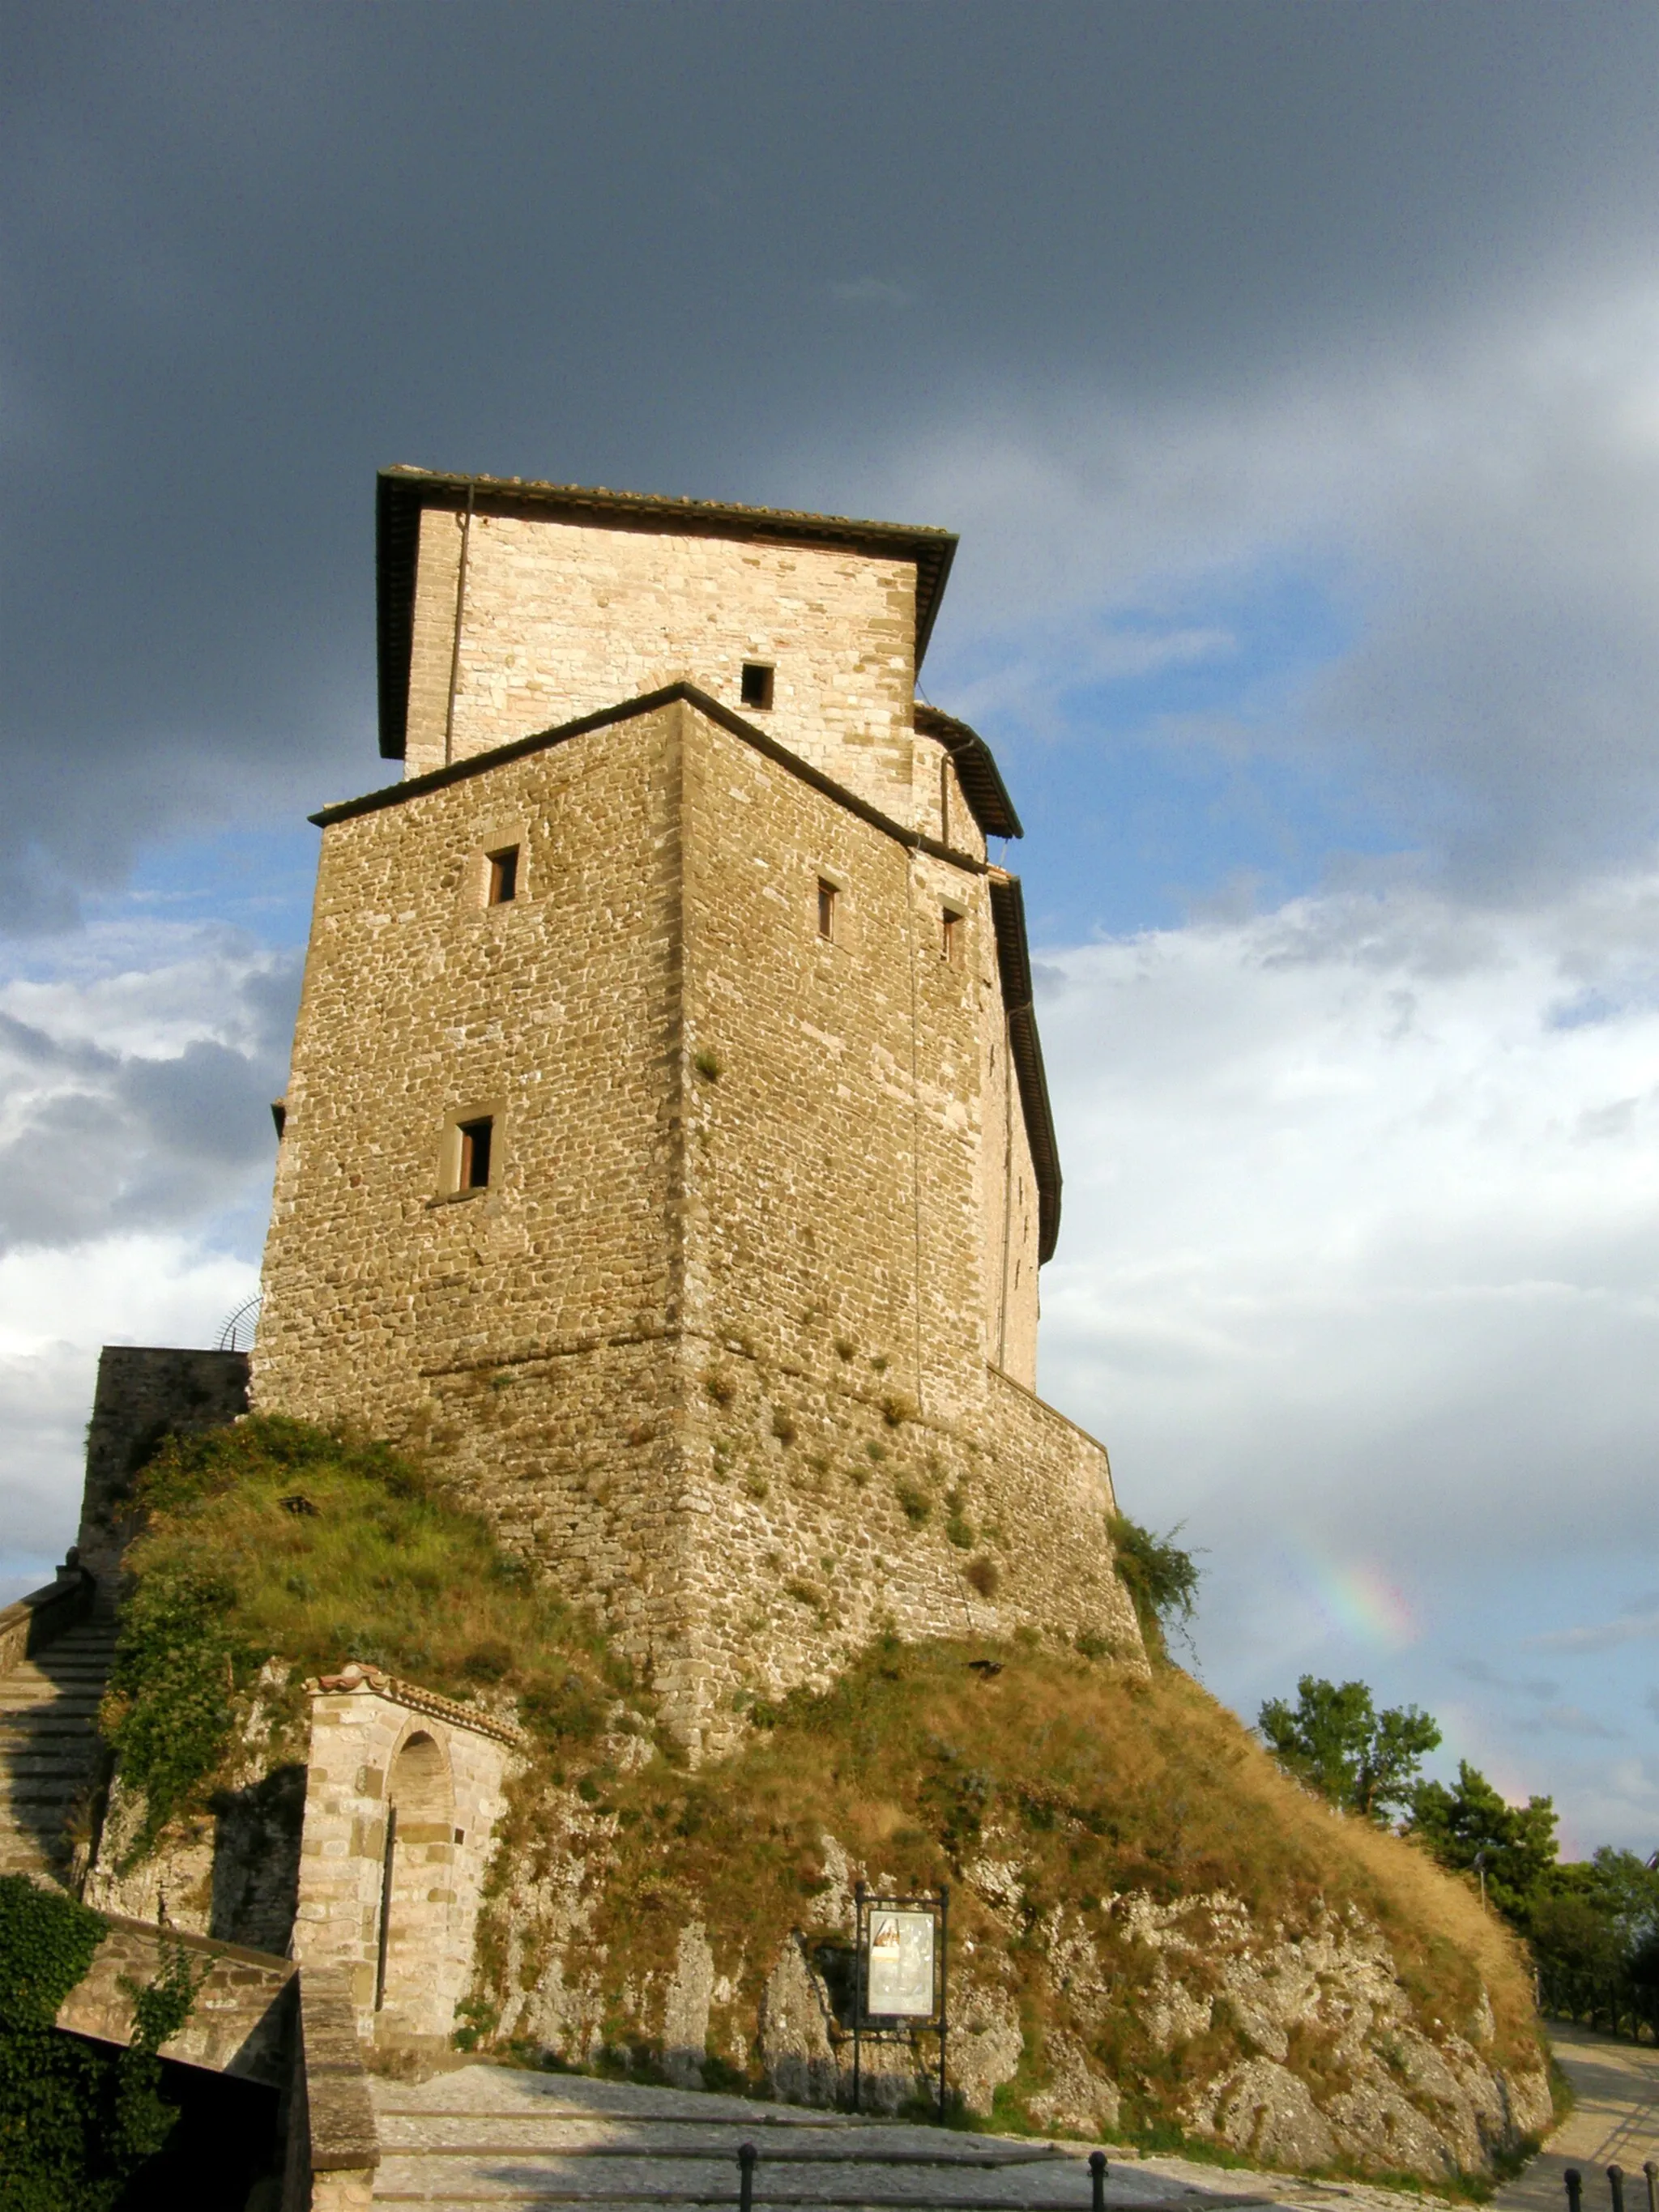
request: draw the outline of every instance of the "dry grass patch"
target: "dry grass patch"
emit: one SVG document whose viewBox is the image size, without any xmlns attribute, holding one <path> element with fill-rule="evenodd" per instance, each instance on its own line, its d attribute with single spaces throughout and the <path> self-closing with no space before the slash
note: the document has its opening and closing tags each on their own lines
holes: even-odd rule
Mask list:
<svg viewBox="0 0 1659 2212">
<path fill-rule="evenodd" d="M 1118 1899 L 1138 1891 L 1168 1906 L 1191 1899 L 1194 1935 L 1212 1942 L 1204 1899 L 1218 1891 L 1243 1900 L 1263 1944 L 1356 1907 L 1382 1932 L 1425 2033 L 1468 2033 L 1486 1988 L 1496 2018 L 1495 2062 L 1537 2063 L 1529 1981 L 1513 1942 L 1468 1892 L 1406 1843 L 1330 1810 L 1288 1780 L 1234 1717 L 1179 1671 L 1162 1668 L 1148 1681 L 1071 1656 L 1015 1646 L 997 1648 L 994 1675 L 970 1670 L 987 1646 L 885 1643 L 824 1692 L 754 1708 L 757 1730 L 736 1758 L 689 1775 L 660 1759 L 629 1777 L 607 1776 L 597 1807 L 612 1822 L 611 1870 L 597 1875 L 592 1956 L 604 1957 L 623 2036 L 624 1985 L 672 1972 L 679 1931 L 693 1916 L 707 1925 L 718 1971 L 737 1985 L 732 2017 L 753 2021 L 764 1976 L 792 1930 L 803 1930 L 834 1987 L 842 1945 L 814 1907 L 827 1884 L 824 1838 L 834 1837 L 876 1883 L 908 1888 L 953 1884 L 952 1936 L 1012 1961 L 1030 2045 L 1055 2027 L 1081 2036 L 1126 2094 L 1125 2132 L 1146 2139 L 1168 2130 L 1193 2084 L 1239 2063 L 1253 2048 L 1224 2004 L 1207 2034 L 1165 2056 L 1140 2027 L 1138 1998 L 1153 1982 L 1158 1954 L 1134 1936 Z M 1042 1967 L 1044 1933 L 1058 1913 L 1088 1938 L 1110 1994 L 1107 2004 L 1075 2008 Z M 530 1778 L 497 1876 L 502 1896 L 539 1870 L 548 1833 Z M 987 1860 L 1018 1868 L 1018 1926 L 991 1910 L 973 1884 Z M 1182 1965 L 1188 1983 L 1203 1980 L 1203 1960 Z"/>
</svg>

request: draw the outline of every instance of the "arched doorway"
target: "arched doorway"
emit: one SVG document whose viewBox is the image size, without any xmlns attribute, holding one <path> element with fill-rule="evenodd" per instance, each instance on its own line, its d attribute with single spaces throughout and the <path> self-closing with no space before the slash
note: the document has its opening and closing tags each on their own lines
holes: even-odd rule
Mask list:
<svg viewBox="0 0 1659 2212">
<path fill-rule="evenodd" d="M 442 2037 L 449 2023 L 441 2019 L 438 1987 L 447 1942 L 454 1850 L 453 1783 L 444 1750 L 431 1734 L 417 1729 L 402 1741 L 388 1770 L 375 2004 L 377 2037 Z"/>
</svg>

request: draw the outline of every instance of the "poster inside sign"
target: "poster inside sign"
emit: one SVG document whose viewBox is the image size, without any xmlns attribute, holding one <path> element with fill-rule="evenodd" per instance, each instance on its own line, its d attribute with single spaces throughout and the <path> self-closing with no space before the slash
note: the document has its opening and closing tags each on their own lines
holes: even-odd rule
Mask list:
<svg viewBox="0 0 1659 2212">
<path fill-rule="evenodd" d="M 869 1923 L 867 2010 L 873 2016 L 930 2017 L 935 2010 L 934 1943 L 936 1918 L 931 1911 L 903 1910 L 877 1906 L 872 1909 Z"/>
</svg>

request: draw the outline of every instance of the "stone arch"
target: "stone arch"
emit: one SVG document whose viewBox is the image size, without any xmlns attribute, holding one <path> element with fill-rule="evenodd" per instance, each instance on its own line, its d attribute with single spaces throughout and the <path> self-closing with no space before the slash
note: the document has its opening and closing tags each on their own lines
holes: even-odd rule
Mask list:
<svg viewBox="0 0 1659 2212">
<path fill-rule="evenodd" d="M 438 1993 L 448 1944 L 450 1910 L 453 1903 L 454 1790 L 447 1751 L 438 1735 L 418 1725 L 407 1729 L 388 1767 L 376 2003 L 376 2035 L 398 2039 L 442 2037 L 447 2028 Z"/>
</svg>

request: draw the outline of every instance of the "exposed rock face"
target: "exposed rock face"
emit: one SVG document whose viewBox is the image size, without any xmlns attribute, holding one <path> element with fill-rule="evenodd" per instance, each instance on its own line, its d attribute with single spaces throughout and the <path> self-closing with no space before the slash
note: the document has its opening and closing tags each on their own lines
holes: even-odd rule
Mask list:
<svg viewBox="0 0 1659 2212">
<path fill-rule="evenodd" d="M 1484 1990 L 1463 2033 L 1436 2021 L 1432 2036 L 1417 2018 L 1382 1933 L 1352 1906 L 1345 1916 L 1325 1913 L 1304 1931 L 1258 1930 L 1241 1901 L 1220 1893 L 1161 1907 L 1142 1895 L 1115 1901 L 1135 1938 L 1158 1955 L 1148 2002 L 1139 2018 L 1158 2050 L 1170 2054 L 1213 2029 L 1224 2008 L 1254 2054 L 1189 2094 L 1181 2115 L 1183 2124 L 1267 2163 L 1310 2168 L 1343 2158 L 1371 2166 L 1423 2172 L 1483 2171 L 1494 2154 L 1549 2125 L 1551 2106 L 1543 2068 L 1512 2078 L 1487 2062 L 1475 2045 L 1493 2034 L 1491 2008 Z M 1074 1974 L 1087 1943 L 1073 1937 L 1061 1948 Z"/>
<path fill-rule="evenodd" d="M 1006 2087 L 1033 2124 L 1060 2133 L 1099 2137 L 1158 2117 L 1270 2165 L 1308 2171 L 1339 2163 L 1435 2177 L 1487 2170 L 1494 2156 L 1549 2125 L 1550 2104 L 1542 2061 L 1506 2070 L 1489 2056 L 1496 2026 L 1483 1989 L 1461 2023 L 1420 2016 L 1380 1929 L 1353 1906 L 1340 1913 L 1317 1907 L 1304 1926 L 1259 1925 L 1242 1899 L 1222 1891 L 1161 1904 L 1143 1892 L 1034 1912 L 1018 1863 L 994 1839 L 963 1871 L 1010 1942 L 963 1941 L 952 1958 L 949 2079 L 969 2110 L 985 2114 Z M 696 2081 L 709 2060 L 763 2077 L 778 2098 L 820 2106 L 848 2099 L 853 2061 L 847 1971 L 854 1878 L 861 1871 L 834 1837 L 820 1839 L 825 1881 L 802 1917 L 807 1924 L 765 1960 L 747 1955 L 748 1930 L 714 1927 L 702 1913 L 681 1923 L 668 1965 L 641 1968 L 592 1939 L 613 1859 L 613 1831 L 569 1797 L 575 1828 L 557 1838 L 538 1816 L 537 1881 L 504 1885 L 495 1902 L 502 2035 L 539 2042 L 568 2062 L 592 2057 L 602 2045 L 655 2052 L 672 2080 Z M 866 2108 L 888 2111 L 935 2092 L 937 2044 L 921 2033 L 909 2041 L 865 2043 L 861 2064 Z"/>
<path fill-rule="evenodd" d="M 679 1933 L 675 1972 L 667 1990 L 663 2022 L 664 2068 L 671 2081 L 682 2088 L 702 2087 L 708 2033 L 710 2007 L 715 1981 L 713 1954 L 702 1923 L 693 1923 Z"/>
</svg>

